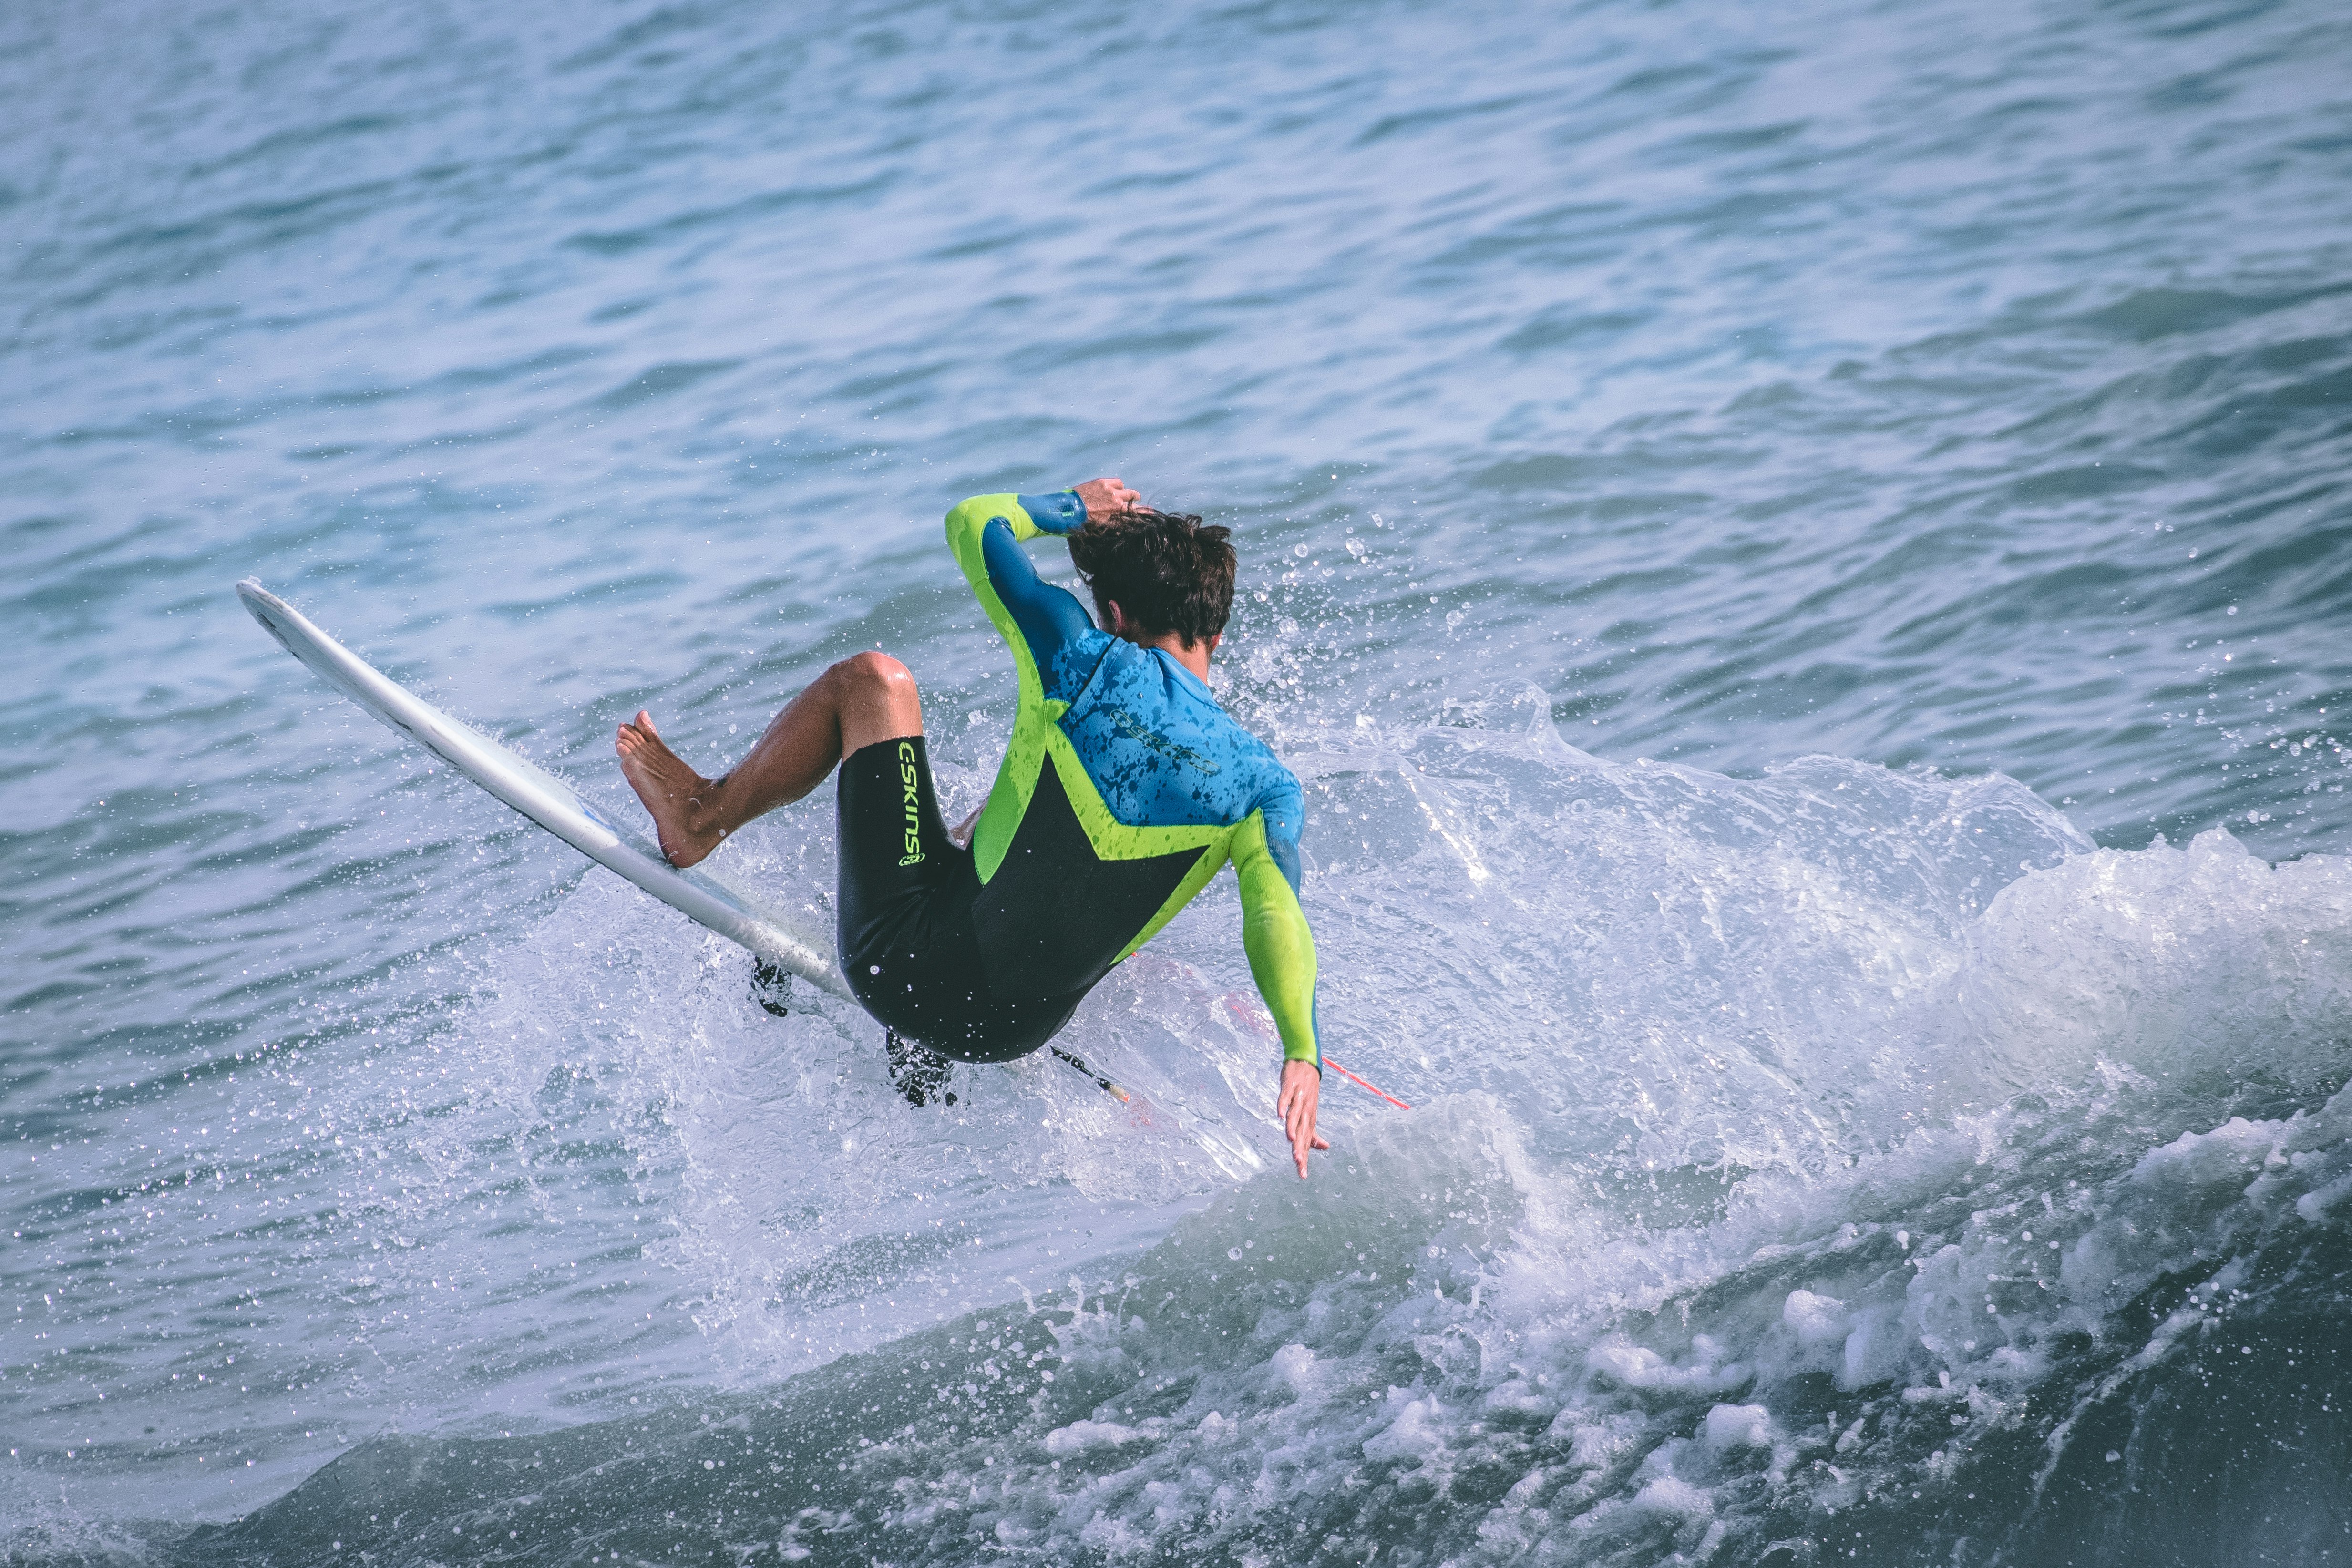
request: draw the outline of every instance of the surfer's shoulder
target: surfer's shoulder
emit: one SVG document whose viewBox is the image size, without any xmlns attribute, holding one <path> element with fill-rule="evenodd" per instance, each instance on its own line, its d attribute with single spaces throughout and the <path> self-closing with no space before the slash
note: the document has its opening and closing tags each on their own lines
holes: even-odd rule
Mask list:
<svg viewBox="0 0 2352 1568">
<path fill-rule="evenodd" d="M 1270 744 L 1218 706 L 1214 734 L 1223 753 L 1223 765 L 1249 800 L 1248 810 L 1274 805 L 1277 815 L 1286 818 L 1293 814 L 1280 810 L 1279 803 L 1303 799 L 1303 789 L 1294 771 L 1276 754 Z"/>
</svg>

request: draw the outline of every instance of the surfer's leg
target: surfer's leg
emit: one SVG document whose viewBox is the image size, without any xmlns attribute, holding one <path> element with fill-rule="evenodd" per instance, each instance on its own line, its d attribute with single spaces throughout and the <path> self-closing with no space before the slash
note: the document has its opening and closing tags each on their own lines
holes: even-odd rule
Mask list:
<svg viewBox="0 0 2352 1568">
<path fill-rule="evenodd" d="M 784 708 L 735 769 L 716 781 L 696 773 L 661 740 L 647 712 L 619 727 L 615 744 L 625 775 L 656 821 L 662 849 L 673 864 L 684 867 L 704 859 L 730 834 L 758 816 L 804 796 L 828 777 L 842 757 L 874 742 L 922 733 L 920 702 L 913 677 L 897 659 L 869 651 L 835 664 Z"/>
</svg>

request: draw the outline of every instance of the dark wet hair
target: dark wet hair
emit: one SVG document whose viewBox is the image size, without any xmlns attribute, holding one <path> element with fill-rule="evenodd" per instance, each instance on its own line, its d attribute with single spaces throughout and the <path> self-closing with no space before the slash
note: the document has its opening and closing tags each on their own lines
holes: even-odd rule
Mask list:
<svg viewBox="0 0 2352 1568">
<path fill-rule="evenodd" d="M 1067 538 L 1071 559 L 1094 595 L 1098 614 L 1108 626 L 1109 603 L 1116 601 L 1129 622 L 1148 637 L 1177 632 L 1188 647 L 1222 633 L 1230 614 L 1237 561 L 1226 526 L 1202 525 L 1200 517 L 1139 508 L 1100 522 L 1091 520 Z"/>
</svg>

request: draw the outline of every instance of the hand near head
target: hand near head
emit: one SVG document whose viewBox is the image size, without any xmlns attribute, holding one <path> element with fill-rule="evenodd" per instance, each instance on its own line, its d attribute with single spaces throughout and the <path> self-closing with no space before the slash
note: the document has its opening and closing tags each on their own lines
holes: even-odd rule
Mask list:
<svg viewBox="0 0 2352 1568">
<path fill-rule="evenodd" d="M 1320 1077 L 1315 1064 L 1296 1060 L 1285 1061 L 1277 1105 L 1300 1179 L 1307 1178 L 1309 1150 L 1327 1153 L 1330 1145 L 1316 1131 Z"/>
<path fill-rule="evenodd" d="M 1118 477 L 1103 477 L 1087 481 L 1075 488 L 1085 507 L 1088 523 L 1102 522 L 1134 509 L 1141 505 L 1140 495 Z"/>
</svg>

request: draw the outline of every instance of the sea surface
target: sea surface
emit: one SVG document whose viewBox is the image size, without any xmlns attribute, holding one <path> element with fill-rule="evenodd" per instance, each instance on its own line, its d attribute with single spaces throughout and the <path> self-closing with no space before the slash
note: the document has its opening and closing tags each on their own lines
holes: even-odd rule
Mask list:
<svg viewBox="0 0 2352 1568">
<path fill-rule="evenodd" d="M 1892 0 L 774 5 L 720 0 L 381 5 L 23 3 L 0 9 L 0 1564 L 2326 1564 L 2352 1557 L 2352 11 L 2326 0 Z M 1276 1051 L 1247 979 L 1230 878 L 1098 988 L 1061 1042 L 1136 1092 L 1123 1105 L 1051 1058 L 955 1072 L 956 1106 L 909 1107 L 888 1086 L 878 1027 L 803 985 L 770 1011 L 748 959 L 471 789 L 285 657 L 234 597 L 250 574 L 404 683 L 626 812 L 612 729 L 641 705 L 712 772 L 830 660 L 882 646 L 917 672 L 950 810 L 981 800 L 1012 711 L 1011 669 L 941 545 L 954 500 L 1101 475 L 1235 528 L 1244 576 L 1215 689 L 1298 770 L 1329 1054 L 1411 1108 L 1326 1077 L 1327 1155 L 1296 1181 L 1270 1113 Z M 719 862 L 820 932 L 831 921 L 834 814 L 825 790 L 747 831 Z"/>
</svg>

